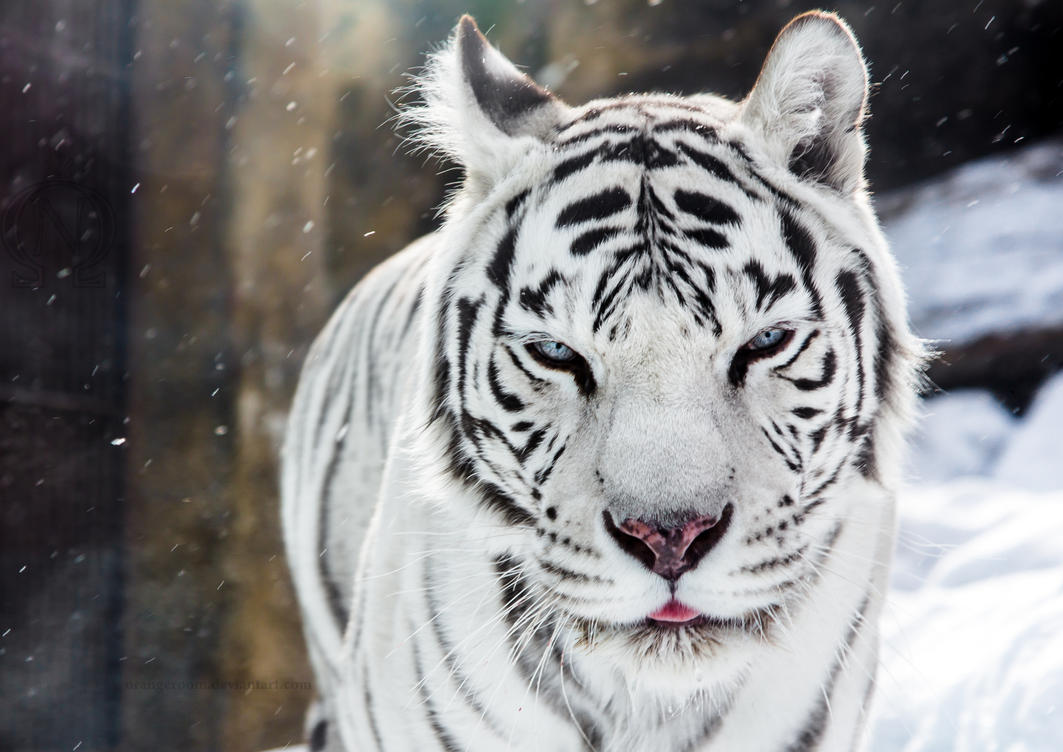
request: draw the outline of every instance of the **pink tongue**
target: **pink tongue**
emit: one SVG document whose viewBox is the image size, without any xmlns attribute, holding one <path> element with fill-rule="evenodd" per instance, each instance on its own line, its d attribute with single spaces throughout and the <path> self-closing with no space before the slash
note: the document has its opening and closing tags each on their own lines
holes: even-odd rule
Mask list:
<svg viewBox="0 0 1063 752">
<path fill-rule="evenodd" d="M 659 609 L 648 616 L 651 619 L 663 622 L 685 622 L 693 619 L 700 615 L 699 612 L 683 604 L 676 600 L 672 599 Z"/>
</svg>

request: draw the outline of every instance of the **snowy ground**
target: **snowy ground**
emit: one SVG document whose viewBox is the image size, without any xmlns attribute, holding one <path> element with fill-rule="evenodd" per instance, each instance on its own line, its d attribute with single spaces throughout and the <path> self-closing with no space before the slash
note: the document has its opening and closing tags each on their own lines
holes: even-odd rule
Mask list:
<svg viewBox="0 0 1063 752">
<path fill-rule="evenodd" d="M 882 625 L 884 641 L 870 745 L 871 752 L 1057 752 L 1063 749 L 1063 375 L 1057 375 L 1041 388 L 1033 405 L 1020 421 L 1004 410 L 985 391 L 958 392 L 929 400 L 910 453 L 908 485 L 901 496 L 899 536 L 891 589 Z M 1063 146 L 1058 141 L 1035 146 L 1012 156 L 979 161 L 885 204 L 887 232 L 910 290 L 913 324 L 921 335 L 955 345 L 988 334 L 1063 323 Z"/>
<path fill-rule="evenodd" d="M 1063 378 L 1061 374 L 1045 385 L 1025 419 L 1016 421 L 983 392 L 957 393 L 927 402 L 927 416 L 912 451 L 912 479 L 901 500 L 900 531 L 891 590 L 882 626 L 884 641 L 871 748 L 875 752 L 986 752 L 990 750 L 1051 751 L 1063 749 L 1063 440 Z"/>
</svg>

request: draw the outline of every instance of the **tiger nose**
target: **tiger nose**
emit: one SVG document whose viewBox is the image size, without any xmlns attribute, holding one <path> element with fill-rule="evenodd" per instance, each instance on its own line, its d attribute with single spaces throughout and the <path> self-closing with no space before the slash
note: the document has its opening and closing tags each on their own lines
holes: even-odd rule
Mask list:
<svg viewBox="0 0 1063 752">
<path fill-rule="evenodd" d="M 678 526 L 666 527 L 650 521 L 629 518 L 617 525 L 608 511 L 603 512 L 605 528 L 621 549 L 638 560 L 655 573 L 671 581 L 675 581 L 684 573 L 694 568 L 722 538 L 728 528 L 734 507 L 728 503 L 719 515 L 699 515 Z"/>
</svg>

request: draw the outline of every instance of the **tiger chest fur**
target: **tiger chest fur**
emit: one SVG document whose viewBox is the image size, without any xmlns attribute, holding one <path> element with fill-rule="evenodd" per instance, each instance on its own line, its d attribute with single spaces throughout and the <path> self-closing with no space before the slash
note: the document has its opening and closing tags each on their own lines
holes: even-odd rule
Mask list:
<svg viewBox="0 0 1063 752">
<path fill-rule="evenodd" d="M 421 145 L 461 165 L 465 176 L 440 228 L 380 266 L 352 291 L 312 348 L 294 403 L 283 457 L 282 508 L 285 539 L 319 694 L 308 725 L 313 749 L 352 750 L 849 750 L 858 746 L 876 669 L 877 622 L 888 577 L 899 454 L 911 410 L 921 347 L 909 331 L 899 277 L 869 204 L 863 176 L 867 71 L 849 28 L 831 14 L 800 15 L 780 33 L 748 98 L 737 103 L 713 96 L 633 95 L 570 107 L 517 71 L 465 17 L 418 82 L 424 103 L 407 112 Z"/>
</svg>

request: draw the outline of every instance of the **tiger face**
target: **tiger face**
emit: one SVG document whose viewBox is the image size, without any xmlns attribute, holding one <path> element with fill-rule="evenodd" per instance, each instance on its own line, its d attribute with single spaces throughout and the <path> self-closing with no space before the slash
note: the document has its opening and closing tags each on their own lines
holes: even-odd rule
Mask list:
<svg viewBox="0 0 1063 752">
<path fill-rule="evenodd" d="M 467 503 L 448 510 L 477 532 L 495 565 L 513 633 L 557 641 L 587 673 L 619 671 L 632 682 L 684 693 L 708 684 L 724 687 L 739 682 L 765 645 L 785 643 L 787 622 L 817 596 L 815 586 L 846 524 L 883 527 L 896 470 L 896 450 L 909 408 L 918 346 L 907 330 L 898 279 L 867 203 L 862 176 L 866 72 L 855 41 L 834 17 L 809 13 L 781 33 L 752 94 L 739 104 L 713 97 L 631 96 L 570 109 L 514 69 L 467 21 L 459 29 L 457 43 L 432 64 L 425 108 L 414 113 L 433 145 L 463 164 L 467 177 L 443 231 L 449 251 L 439 257 L 428 336 L 433 363 L 423 391 L 434 429 L 427 433 L 450 475 L 465 485 Z"/>
</svg>

